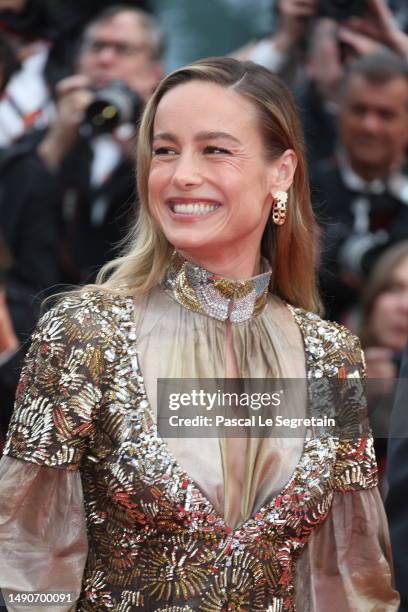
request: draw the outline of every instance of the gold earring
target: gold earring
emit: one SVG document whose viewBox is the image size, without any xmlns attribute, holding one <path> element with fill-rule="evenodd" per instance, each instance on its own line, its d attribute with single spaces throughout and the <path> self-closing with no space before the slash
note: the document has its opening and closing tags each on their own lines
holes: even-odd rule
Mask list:
<svg viewBox="0 0 408 612">
<path fill-rule="evenodd" d="M 272 217 L 273 223 L 279 226 L 283 225 L 286 219 L 287 209 L 286 203 L 288 199 L 288 193 L 283 191 L 279 191 L 275 194 L 272 209 Z"/>
</svg>

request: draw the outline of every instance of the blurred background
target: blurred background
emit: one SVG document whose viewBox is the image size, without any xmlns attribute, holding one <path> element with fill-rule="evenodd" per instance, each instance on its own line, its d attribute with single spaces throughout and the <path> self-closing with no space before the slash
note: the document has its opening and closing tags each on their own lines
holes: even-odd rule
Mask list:
<svg viewBox="0 0 408 612">
<path fill-rule="evenodd" d="M 370 399 L 370 409 L 380 421 L 389 419 L 389 394 L 398 373 L 408 334 L 408 4 L 407 0 L 143 0 L 119 4 L 103 0 L 74 3 L 67 0 L 0 0 L 0 432 L 5 435 L 22 362 L 44 298 L 68 287 L 93 281 L 100 267 L 118 253 L 118 244 L 135 222 L 138 206 L 135 190 L 134 156 L 138 116 L 159 80 L 166 72 L 203 56 L 226 55 L 258 62 L 281 76 L 295 94 L 303 123 L 313 205 L 320 225 L 320 283 L 328 318 L 346 325 L 360 336 L 366 351 L 368 377 L 390 382 Z M 376 449 L 381 468 L 383 494 L 388 489 L 385 477 L 386 441 L 378 439 Z"/>
</svg>

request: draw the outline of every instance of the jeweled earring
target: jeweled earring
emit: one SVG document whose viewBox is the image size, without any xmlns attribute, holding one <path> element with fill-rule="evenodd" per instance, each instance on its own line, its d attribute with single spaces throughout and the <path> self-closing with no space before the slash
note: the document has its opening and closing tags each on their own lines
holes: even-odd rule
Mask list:
<svg viewBox="0 0 408 612">
<path fill-rule="evenodd" d="M 286 203 L 288 199 L 288 193 L 283 191 L 279 191 L 275 194 L 272 209 L 272 217 L 273 223 L 279 226 L 283 225 L 286 219 L 287 209 Z"/>
</svg>

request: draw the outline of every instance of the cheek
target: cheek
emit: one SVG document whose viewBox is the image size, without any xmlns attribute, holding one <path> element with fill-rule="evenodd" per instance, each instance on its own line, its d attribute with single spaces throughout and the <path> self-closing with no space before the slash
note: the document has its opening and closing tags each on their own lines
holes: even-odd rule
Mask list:
<svg viewBox="0 0 408 612">
<path fill-rule="evenodd" d="M 149 175 L 148 184 L 148 206 L 151 213 L 154 218 L 158 221 L 159 200 L 159 196 L 161 189 L 161 185 L 159 173 L 151 171 Z"/>
<path fill-rule="evenodd" d="M 339 129 L 341 134 L 343 138 L 347 138 L 348 134 L 349 136 L 349 131 L 354 129 L 357 124 L 358 127 L 358 122 L 355 121 L 353 117 L 349 116 L 345 117 L 347 116 L 341 118 L 339 125 Z"/>
<path fill-rule="evenodd" d="M 402 149 L 407 146 L 407 125 L 399 124 L 395 126 L 390 130 L 388 130 L 388 139 L 394 146 L 396 145 Z"/>
<path fill-rule="evenodd" d="M 148 184 L 148 189 L 150 197 L 156 198 L 159 196 L 161 191 L 165 188 L 168 183 L 170 174 L 168 170 L 164 166 L 158 167 L 153 166 L 150 171 L 149 175 Z"/>
<path fill-rule="evenodd" d="M 377 298 L 371 319 L 371 323 L 376 335 L 381 338 L 388 333 L 393 323 L 396 312 L 396 301 L 393 295 L 385 294 Z"/>
</svg>

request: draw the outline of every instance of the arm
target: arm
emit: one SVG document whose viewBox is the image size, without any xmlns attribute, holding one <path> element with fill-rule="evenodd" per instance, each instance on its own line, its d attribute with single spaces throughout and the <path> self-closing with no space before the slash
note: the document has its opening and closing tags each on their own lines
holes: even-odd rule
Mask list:
<svg viewBox="0 0 408 612">
<path fill-rule="evenodd" d="M 309 18 L 315 15 L 317 10 L 317 0 L 280 0 L 278 4 L 278 26 L 276 32 L 270 36 L 258 42 L 252 42 L 231 54 L 234 58 L 244 61 L 250 60 L 260 64 L 275 72 L 279 72 L 297 47 L 306 34 Z"/>
<path fill-rule="evenodd" d="M 325 612 L 334 606 L 340 612 L 359 612 L 363 610 L 374 612 L 393 612 L 398 610 L 399 598 L 397 591 L 392 587 L 392 562 L 387 523 L 378 488 L 342 493 L 335 493 L 331 513 L 323 525 L 314 533 L 304 554 L 299 562 L 298 571 L 303 577 L 307 576 L 305 587 L 309 592 L 310 602 L 310 612 Z"/>
<path fill-rule="evenodd" d="M 0 461 L 0 485 L 1 489 L 0 506 L 0 586 L 7 603 L 7 595 L 23 591 L 39 593 L 52 592 L 69 594 L 71 603 L 67 601 L 59 610 L 63 612 L 71 609 L 80 592 L 83 572 L 87 554 L 87 544 L 81 480 L 79 472 L 40 466 L 9 457 L 3 457 Z M 30 606 L 30 612 L 41 611 L 40 607 Z M 15 609 L 13 605 L 8 604 L 7 609 L 11 611 Z"/>
<path fill-rule="evenodd" d="M 364 380 L 366 372 L 364 358 L 358 339 L 340 325 L 336 327 L 343 336 L 344 342 L 336 354 L 341 364 L 339 378 L 332 380 L 339 384 L 336 399 L 336 426 L 333 442 L 336 446 L 336 454 L 330 475 L 333 493 L 332 505 L 326 521 L 313 532 L 307 547 L 299 561 L 297 591 L 300 602 L 304 598 L 311 612 L 325 612 L 334 605 L 339 612 L 392 612 L 398 609 L 399 597 L 393 586 L 391 550 L 386 519 L 377 484 L 377 469 L 372 434 L 367 430 Z"/>
<path fill-rule="evenodd" d="M 38 148 L 38 154 L 50 171 L 55 172 L 59 169 L 63 161 L 73 148 L 79 137 L 79 131 L 81 123 L 83 119 L 85 110 L 93 98 L 89 81 L 84 75 L 75 75 L 66 78 L 59 82 L 57 88 L 57 116 Z"/>
<path fill-rule="evenodd" d="M 384 0 L 367 0 L 367 9 L 364 16 L 350 18 L 346 23 L 347 26 L 341 34 L 345 42 L 349 42 L 353 45 L 360 35 L 361 41 L 366 40 L 368 45 L 369 41 L 373 44 L 382 44 L 388 47 L 398 54 L 407 59 L 408 57 L 408 37 L 400 28 L 392 12 Z M 352 37 L 355 33 L 355 38 Z"/>
<path fill-rule="evenodd" d="M 79 467 L 92 437 L 95 419 L 102 397 L 104 362 L 100 347 L 101 317 L 97 308 L 82 297 L 73 296 L 67 298 L 43 317 L 36 330 L 20 380 L 16 398 L 16 404 L 8 434 L 1 471 L 0 490 L 0 586 L 5 590 L 30 591 L 72 591 L 76 598 L 80 590 L 83 569 L 86 557 L 86 538 Z"/>
</svg>

